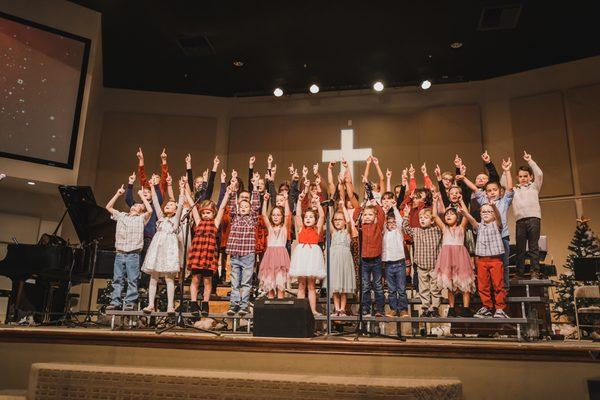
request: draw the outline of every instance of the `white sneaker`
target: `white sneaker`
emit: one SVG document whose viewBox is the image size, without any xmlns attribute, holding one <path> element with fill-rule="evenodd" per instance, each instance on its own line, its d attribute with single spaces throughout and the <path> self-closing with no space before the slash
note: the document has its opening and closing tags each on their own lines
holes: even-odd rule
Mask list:
<svg viewBox="0 0 600 400">
<path fill-rule="evenodd" d="M 474 315 L 475 318 L 488 318 L 492 317 L 492 313 L 491 312 L 488 308 L 484 307 L 481 307 Z"/>
<path fill-rule="evenodd" d="M 497 310 L 496 310 L 493 316 L 493 318 L 510 318 L 503 310 L 499 309 Z"/>
</svg>

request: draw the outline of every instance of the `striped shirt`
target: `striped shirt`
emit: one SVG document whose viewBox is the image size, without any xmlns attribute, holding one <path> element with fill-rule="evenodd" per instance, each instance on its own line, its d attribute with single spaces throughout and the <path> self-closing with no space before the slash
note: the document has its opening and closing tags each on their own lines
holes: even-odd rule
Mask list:
<svg viewBox="0 0 600 400">
<path fill-rule="evenodd" d="M 255 252 L 256 241 L 255 236 L 255 232 L 258 222 L 258 211 L 260 208 L 259 191 L 253 190 L 251 197 L 251 202 L 250 213 L 246 215 L 242 215 L 238 213 L 237 194 L 230 196 L 229 200 L 229 204 L 231 220 L 231 226 L 227 243 L 226 252 L 233 256 L 244 256 Z"/>
<path fill-rule="evenodd" d="M 414 246 L 414 261 L 420 269 L 429 270 L 433 270 L 435 266 L 441 247 L 442 237 L 442 231 L 435 224 L 427 228 L 417 227 L 411 227 L 406 216 L 403 220 L 403 228 L 406 233 L 413 238 Z"/>
<path fill-rule="evenodd" d="M 145 218 L 145 214 L 137 215 L 132 215 L 128 213 L 116 211 L 112 214 L 111 218 L 117 222 L 115 238 L 115 249 L 119 252 L 129 252 L 138 251 L 143 248 Z"/>
<path fill-rule="evenodd" d="M 489 223 L 482 222 L 478 223 L 477 232 L 477 241 L 475 249 L 475 256 L 498 256 L 505 253 L 501 231 L 498 226 L 496 221 Z"/>
</svg>

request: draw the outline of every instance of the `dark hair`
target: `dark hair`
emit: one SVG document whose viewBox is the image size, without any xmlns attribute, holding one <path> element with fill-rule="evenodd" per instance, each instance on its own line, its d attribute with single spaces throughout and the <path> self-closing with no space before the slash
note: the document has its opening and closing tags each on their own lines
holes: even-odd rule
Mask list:
<svg viewBox="0 0 600 400">
<path fill-rule="evenodd" d="M 433 197 L 432 193 L 430 189 L 423 187 L 419 187 L 421 188 L 416 188 L 413 193 L 415 195 L 419 194 L 423 194 L 423 201 L 426 207 L 430 207 L 432 205 L 433 201 Z"/>
<path fill-rule="evenodd" d="M 290 189 L 290 185 L 288 181 L 283 181 L 278 187 L 278 192 L 281 192 L 282 188 L 282 187 L 286 187 L 286 188 L 289 193 Z"/>
<path fill-rule="evenodd" d="M 488 181 L 484 186 L 484 190 L 487 190 L 487 187 L 492 184 L 497 185 L 497 186 L 500 191 L 502 188 L 502 187 L 499 182 L 495 181 Z"/>
<path fill-rule="evenodd" d="M 244 186 L 243 181 L 238 177 L 234 177 L 236 178 L 231 178 L 235 180 L 238 186 L 238 193 L 242 191 L 244 191 Z"/>
<path fill-rule="evenodd" d="M 533 171 L 531 167 L 527 165 L 525 166 L 520 166 L 518 170 L 519 171 L 523 171 L 528 172 L 533 178 L 534 176 Z"/>
<path fill-rule="evenodd" d="M 383 193 L 381 197 L 382 201 L 384 199 L 390 198 L 388 199 L 394 199 L 394 201 L 396 197 L 394 193 L 387 191 Z"/>
<path fill-rule="evenodd" d="M 313 213 L 315 219 L 318 219 L 318 212 L 315 210 L 311 208 L 307 208 L 302 214 L 303 221 L 307 213 Z"/>
<path fill-rule="evenodd" d="M 461 223 L 462 216 L 458 211 L 457 209 L 453 207 L 449 207 L 444 213 L 444 217 L 449 213 L 453 213 L 456 215 L 457 219 L 457 225 Z"/>
</svg>

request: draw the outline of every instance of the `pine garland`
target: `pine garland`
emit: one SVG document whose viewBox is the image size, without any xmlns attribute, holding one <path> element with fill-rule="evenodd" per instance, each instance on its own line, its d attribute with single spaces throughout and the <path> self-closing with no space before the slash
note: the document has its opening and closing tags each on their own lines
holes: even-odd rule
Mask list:
<svg viewBox="0 0 600 400">
<path fill-rule="evenodd" d="M 583 284 L 590 285 L 590 282 L 581 283 L 576 282 L 574 276 L 573 266 L 575 258 L 600 257 L 600 242 L 597 237 L 592 231 L 588 224 L 589 219 L 582 218 L 577 220 L 577 226 L 573 237 L 568 248 L 570 252 L 564 266 L 567 270 L 565 273 L 560 274 L 556 289 L 558 300 L 555 302 L 554 313 L 557 318 L 564 317 L 573 324 L 575 321 L 575 307 L 573 299 L 575 286 L 579 286 Z M 578 304 L 578 306 L 583 306 L 586 304 Z"/>
</svg>

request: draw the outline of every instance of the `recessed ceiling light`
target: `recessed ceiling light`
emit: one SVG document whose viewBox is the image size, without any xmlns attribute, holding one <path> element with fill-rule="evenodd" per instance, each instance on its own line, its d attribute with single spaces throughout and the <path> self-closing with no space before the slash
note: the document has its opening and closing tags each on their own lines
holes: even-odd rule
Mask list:
<svg viewBox="0 0 600 400">
<path fill-rule="evenodd" d="M 380 81 L 378 81 L 373 84 L 373 89 L 378 92 L 379 92 L 383 91 L 384 87 L 384 84 Z"/>
<path fill-rule="evenodd" d="M 463 45 L 463 43 L 461 42 L 452 42 L 450 45 L 451 48 L 454 49 L 458 49 L 462 47 Z"/>
<path fill-rule="evenodd" d="M 312 84 L 309 89 L 310 93 L 315 94 L 317 94 L 320 90 L 319 86 L 315 84 Z"/>
<path fill-rule="evenodd" d="M 432 84 L 429 80 L 423 80 L 421 84 L 421 88 L 424 90 L 426 90 L 430 88 Z"/>
<path fill-rule="evenodd" d="M 273 92 L 274 96 L 277 97 L 281 97 L 283 94 L 284 93 L 282 89 L 280 88 L 276 88 Z"/>
<path fill-rule="evenodd" d="M 242 67 L 244 64 L 244 62 L 240 60 L 234 60 L 233 63 L 234 66 L 237 67 Z"/>
<path fill-rule="evenodd" d="M 33 185 L 32 186 L 37 184 L 33 181 L 27 181 L 28 186 L 29 185 Z"/>
</svg>

